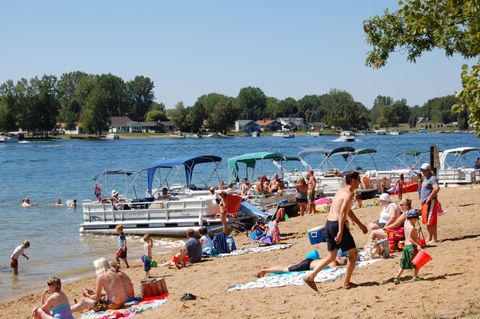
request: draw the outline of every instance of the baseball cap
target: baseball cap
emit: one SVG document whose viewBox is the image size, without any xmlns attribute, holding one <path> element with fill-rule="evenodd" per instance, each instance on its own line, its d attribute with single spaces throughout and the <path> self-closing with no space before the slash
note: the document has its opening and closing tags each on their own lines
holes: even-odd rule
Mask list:
<svg viewBox="0 0 480 319">
<path fill-rule="evenodd" d="M 420 168 L 420 170 L 424 170 L 431 169 L 431 168 L 430 164 L 426 163 L 423 163 Z"/>
<path fill-rule="evenodd" d="M 413 209 L 408 211 L 406 217 L 408 218 L 406 219 L 415 218 L 419 218 L 419 216 L 416 210 Z"/>
<path fill-rule="evenodd" d="M 379 198 L 382 201 L 386 201 L 391 202 L 391 200 L 389 196 L 390 195 L 386 193 L 382 193 Z"/>
</svg>

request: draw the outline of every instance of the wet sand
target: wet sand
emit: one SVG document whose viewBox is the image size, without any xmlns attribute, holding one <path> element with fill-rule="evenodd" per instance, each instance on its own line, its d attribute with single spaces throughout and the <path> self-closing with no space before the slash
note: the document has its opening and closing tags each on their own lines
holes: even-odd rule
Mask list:
<svg viewBox="0 0 480 319">
<path fill-rule="evenodd" d="M 394 257 L 354 271 L 352 281 L 361 286 L 350 290 L 341 289 L 343 279 L 327 283 L 318 284 L 319 292 L 315 292 L 306 286 L 299 286 L 226 292 L 227 286 L 252 281 L 260 266 L 294 263 L 303 259 L 306 253 L 313 249 L 306 237 L 306 230 L 324 223 L 327 215 L 323 214 L 293 218 L 280 225 L 283 241 L 295 243 L 290 249 L 262 253 L 211 259 L 184 269 L 176 270 L 154 268 L 153 275 L 164 276 L 170 293 L 168 302 L 157 309 L 138 314 L 135 318 L 187 317 L 208 318 L 373 318 L 476 318 L 480 317 L 480 297 L 478 297 L 480 268 L 477 264 L 480 257 L 480 186 L 470 187 L 441 189 L 439 198 L 447 213 L 439 218 L 439 246 L 425 249 L 434 258 L 419 273 L 426 280 L 419 282 L 410 282 L 411 272 L 406 271 L 402 283 L 396 287 L 390 280 L 398 271 L 400 254 L 396 253 Z M 0 305 L 0 318 L 30 318 L 32 308 L 39 303 L 39 294 L 31 294 Z M 66 284 L 63 289 L 71 299 L 80 297 L 84 287 L 94 287 L 94 277 Z M 354 210 L 358 217 L 365 223 L 378 219 L 380 207 L 368 207 Z M 136 291 L 140 291 L 139 283 L 144 275 L 141 265 L 132 258 L 133 267 L 125 270 L 133 279 Z M 359 247 L 364 245 L 366 237 L 356 226 L 352 233 Z M 236 236 L 237 247 L 251 246 L 243 233 Z M 184 302 L 179 300 L 186 291 L 198 296 L 197 300 Z M 322 256 L 326 253 L 325 243 L 316 246 Z M 414 199 L 414 207 L 419 208 L 415 192 L 405 196 Z M 156 260 L 168 259 L 170 255 L 154 256 Z M 132 257 L 142 252 L 129 252 Z"/>
</svg>

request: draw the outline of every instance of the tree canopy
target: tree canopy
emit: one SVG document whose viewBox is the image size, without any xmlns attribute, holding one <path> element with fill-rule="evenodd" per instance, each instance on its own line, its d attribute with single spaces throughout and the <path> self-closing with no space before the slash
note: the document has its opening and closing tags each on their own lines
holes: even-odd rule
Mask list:
<svg viewBox="0 0 480 319">
<path fill-rule="evenodd" d="M 466 58 L 477 58 L 477 63 L 472 66 L 469 73 L 469 67 L 464 64 L 461 75 L 463 90 L 457 93 L 459 103 L 452 109 L 457 112 L 468 107 L 470 124 L 478 124 L 480 120 L 480 66 L 479 62 L 480 52 L 480 2 L 476 0 L 406 0 L 405 2 L 399 1 L 400 10 L 392 13 L 386 10 L 383 16 L 376 16 L 364 22 L 364 28 L 367 42 L 372 45 L 372 49 L 367 55 L 366 64 L 375 68 L 384 67 L 391 53 L 395 52 L 399 49 L 405 52 L 409 61 L 414 62 L 425 52 L 438 48 L 444 51 L 447 56 L 451 56 L 455 53 L 459 54 Z M 477 133 L 480 133 L 480 126 L 477 125 Z"/>
</svg>

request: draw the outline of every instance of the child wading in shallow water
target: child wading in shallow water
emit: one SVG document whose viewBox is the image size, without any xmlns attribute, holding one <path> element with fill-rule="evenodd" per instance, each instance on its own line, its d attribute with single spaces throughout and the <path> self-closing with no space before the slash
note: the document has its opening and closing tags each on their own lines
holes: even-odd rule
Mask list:
<svg viewBox="0 0 480 319">
<path fill-rule="evenodd" d="M 118 245 L 119 247 L 116 253 L 116 260 L 120 265 L 120 260 L 121 258 L 124 262 L 127 268 L 129 268 L 129 265 L 127 259 L 127 247 L 125 234 L 124 234 L 122 225 L 117 225 L 115 228 L 116 233 L 119 235 L 118 240 Z"/>
<path fill-rule="evenodd" d="M 144 269 L 147 277 L 150 276 L 149 270 L 150 271 L 151 269 L 152 255 L 153 239 L 147 234 L 143 236 L 144 246 L 143 244 L 144 251 L 144 255 L 142 256 L 142 260 L 144 265 Z"/>
<path fill-rule="evenodd" d="M 394 279 L 394 284 L 399 284 L 400 280 L 399 278 L 402 274 L 405 269 L 414 269 L 414 276 L 413 280 L 417 281 L 422 279 L 418 277 L 419 269 L 412 264 L 412 261 L 415 256 L 417 252 L 421 247 L 418 243 L 418 238 L 417 231 L 415 227 L 419 217 L 417 212 L 415 210 L 411 210 L 407 212 L 407 218 L 404 224 L 405 240 L 405 245 L 403 249 L 402 256 L 400 260 L 400 269 L 397 275 Z"/>
</svg>

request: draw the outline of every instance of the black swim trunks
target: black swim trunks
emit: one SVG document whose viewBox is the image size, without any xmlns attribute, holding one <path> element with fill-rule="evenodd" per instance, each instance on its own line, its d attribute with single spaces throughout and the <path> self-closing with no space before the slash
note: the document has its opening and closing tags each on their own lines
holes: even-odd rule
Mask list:
<svg viewBox="0 0 480 319">
<path fill-rule="evenodd" d="M 346 252 L 351 249 L 356 247 L 354 240 L 347 226 L 345 224 L 341 241 L 338 245 L 335 241 L 339 228 L 338 221 L 331 221 L 327 220 L 325 227 L 325 236 L 327 244 L 328 251 L 338 250 L 339 248 Z"/>
<path fill-rule="evenodd" d="M 310 270 L 310 266 L 313 260 L 314 259 L 305 259 L 299 263 L 291 266 L 288 269 L 288 271 L 291 272 L 306 271 Z"/>
</svg>

